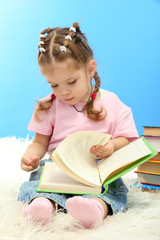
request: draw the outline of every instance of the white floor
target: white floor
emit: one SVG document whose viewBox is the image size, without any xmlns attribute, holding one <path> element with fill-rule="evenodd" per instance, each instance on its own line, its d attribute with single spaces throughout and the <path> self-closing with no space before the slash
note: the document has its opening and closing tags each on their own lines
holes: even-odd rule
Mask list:
<svg viewBox="0 0 160 240">
<path fill-rule="evenodd" d="M 104 225 L 98 229 L 86 230 L 81 227 L 72 217 L 66 214 L 60 213 L 53 216 L 52 222 L 50 225 L 43 227 L 38 224 L 33 223 L 30 219 L 24 220 L 22 215 L 22 211 L 25 206 L 17 200 L 19 189 L 23 181 L 28 180 L 29 174 L 20 170 L 20 158 L 29 143 L 29 140 L 25 140 L 13 138 L 4 138 L 0 140 L 1 165 L 0 184 L 0 240 L 6 239 L 9 240 L 70 240 L 98 240 L 96 239 L 105 240 L 160 240 L 160 194 L 156 193 L 142 192 L 137 188 L 130 188 L 128 196 L 128 210 L 124 213 L 120 213 L 114 216 L 109 217 L 104 221 Z M 123 178 L 128 187 L 136 180 L 136 174 L 132 171 L 131 173 L 127 174 Z"/>
</svg>

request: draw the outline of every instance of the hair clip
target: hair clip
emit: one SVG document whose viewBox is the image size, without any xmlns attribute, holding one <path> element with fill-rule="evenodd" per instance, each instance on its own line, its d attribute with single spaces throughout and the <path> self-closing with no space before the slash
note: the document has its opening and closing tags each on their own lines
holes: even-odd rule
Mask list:
<svg viewBox="0 0 160 240">
<path fill-rule="evenodd" d="M 43 34 L 40 34 L 39 38 L 45 38 L 47 37 Z"/>
<path fill-rule="evenodd" d="M 69 30 L 69 31 L 73 31 L 76 32 L 76 28 L 72 26 Z"/>
<path fill-rule="evenodd" d="M 67 50 L 65 46 L 60 46 L 60 51 L 62 51 L 66 52 Z"/>
<path fill-rule="evenodd" d="M 53 100 L 57 98 L 56 97 L 54 93 L 53 94 L 52 92 L 51 97 Z"/>
<path fill-rule="evenodd" d="M 72 40 L 72 39 L 70 35 L 68 35 L 64 38 L 67 40 L 73 41 Z"/>
<path fill-rule="evenodd" d="M 45 52 L 46 50 L 45 49 L 41 47 L 42 48 L 39 48 L 40 53 L 41 52 Z"/>
<path fill-rule="evenodd" d="M 97 94 L 98 93 L 94 92 L 91 94 L 91 97 L 94 101 L 95 99 Z"/>
<path fill-rule="evenodd" d="M 42 42 L 41 40 L 38 44 L 39 47 L 41 44 L 44 44 L 43 40 Z"/>
</svg>

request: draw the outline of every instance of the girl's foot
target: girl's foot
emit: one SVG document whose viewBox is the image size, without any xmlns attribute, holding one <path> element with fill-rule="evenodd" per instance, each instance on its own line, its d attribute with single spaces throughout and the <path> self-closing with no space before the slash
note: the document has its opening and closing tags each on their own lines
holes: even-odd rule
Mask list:
<svg viewBox="0 0 160 240">
<path fill-rule="evenodd" d="M 43 222 L 44 225 L 47 224 L 51 223 L 51 218 L 53 210 L 53 206 L 50 200 L 46 198 L 42 197 L 37 197 L 24 209 L 23 213 L 24 217 L 28 217 L 26 216 L 30 215 L 34 221 L 39 222 Z"/>
<path fill-rule="evenodd" d="M 102 204 L 98 201 L 94 199 L 89 199 L 78 196 L 74 196 L 76 197 L 69 198 L 66 202 L 66 204 L 65 204 L 68 211 L 73 217 L 80 221 L 81 224 L 86 228 L 90 228 L 94 226 L 98 226 L 102 225 L 103 221 L 104 214 L 104 210 Z"/>
</svg>

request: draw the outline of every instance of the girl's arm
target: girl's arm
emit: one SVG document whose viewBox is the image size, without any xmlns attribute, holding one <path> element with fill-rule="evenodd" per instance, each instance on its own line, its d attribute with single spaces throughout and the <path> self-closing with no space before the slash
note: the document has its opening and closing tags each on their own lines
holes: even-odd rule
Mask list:
<svg viewBox="0 0 160 240">
<path fill-rule="evenodd" d="M 48 148 L 48 147 L 50 139 L 50 136 L 39 134 L 37 132 L 32 143 L 27 147 L 26 151 L 23 155 L 21 159 L 21 166 L 22 170 L 29 171 L 31 171 L 37 168 L 39 164 L 40 158 L 41 160 L 46 153 Z"/>
<path fill-rule="evenodd" d="M 112 140 L 111 140 L 105 145 L 104 146 L 100 145 L 93 146 L 91 149 L 91 153 L 95 154 L 98 158 L 104 158 L 109 156 L 115 151 L 129 144 L 129 140 L 127 138 L 123 137 L 119 137 L 117 138 L 116 138 Z"/>
</svg>

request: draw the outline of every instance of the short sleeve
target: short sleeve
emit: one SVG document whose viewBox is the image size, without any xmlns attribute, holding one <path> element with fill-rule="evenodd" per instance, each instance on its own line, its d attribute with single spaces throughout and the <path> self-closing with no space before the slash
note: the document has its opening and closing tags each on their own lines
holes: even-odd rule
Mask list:
<svg viewBox="0 0 160 240">
<path fill-rule="evenodd" d="M 55 123 L 55 104 L 52 104 L 47 110 L 36 112 L 36 109 L 34 112 L 28 126 L 28 130 L 41 134 L 46 135 L 52 135 Z M 49 98 L 51 96 L 49 95 L 42 99 L 40 100 L 45 100 Z"/>
<path fill-rule="evenodd" d="M 122 102 L 121 102 L 119 98 L 115 95 L 115 124 L 113 133 L 112 137 L 114 138 L 119 137 L 123 137 L 121 136 L 128 138 L 132 140 L 138 137 L 138 134 L 133 117 L 133 115 L 131 109 Z"/>
<path fill-rule="evenodd" d="M 28 130 L 41 134 L 46 135 L 51 135 L 53 131 L 53 127 L 50 121 L 49 120 L 48 115 L 46 111 L 42 111 L 44 112 L 37 113 L 37 115 L 34 113 L 36 112 L 34 112 L 32 117 L 30 121 L 28 126 Z"/>
</svg>

